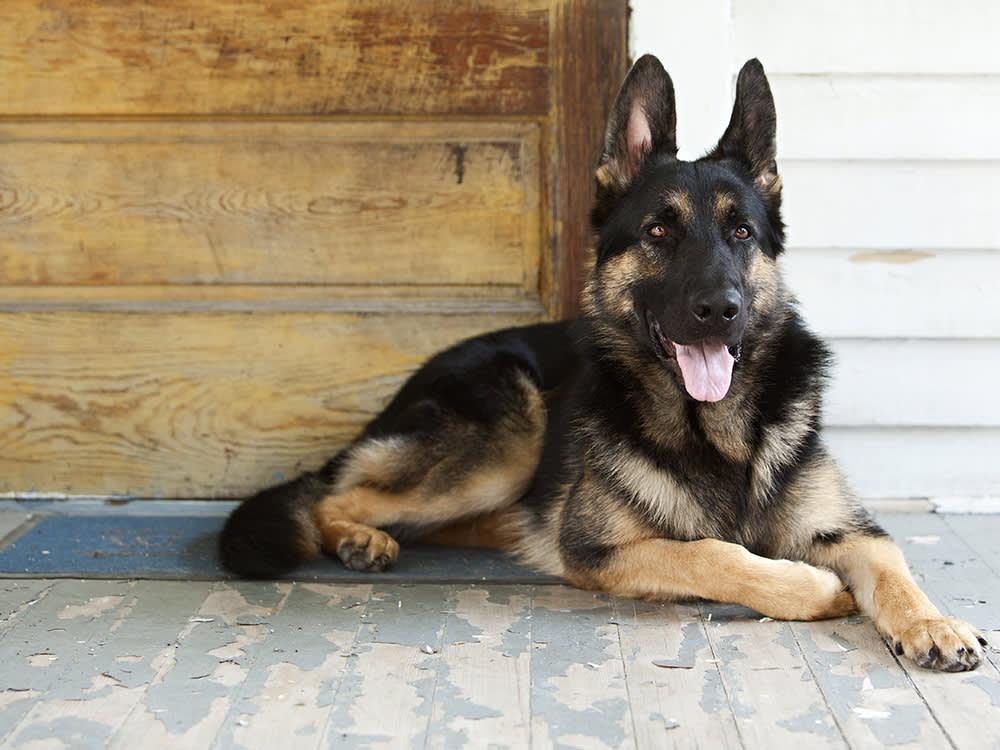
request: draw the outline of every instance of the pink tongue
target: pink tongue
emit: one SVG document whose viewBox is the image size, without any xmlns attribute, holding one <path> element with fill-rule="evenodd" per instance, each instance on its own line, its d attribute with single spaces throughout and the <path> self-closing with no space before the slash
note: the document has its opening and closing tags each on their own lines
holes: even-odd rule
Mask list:
<svg viewBox="0 0 1000 750">
<path fill-rule="evenodd" d="M 704 342 L 686 346 L 675 343 L 676 358 L 681 370 L 685 387 L 690 396 L 698 401 L 715 402 L 721 400 L 727 393 L 730 388 L 734 359 L 723 342 Z"/>
</svg>

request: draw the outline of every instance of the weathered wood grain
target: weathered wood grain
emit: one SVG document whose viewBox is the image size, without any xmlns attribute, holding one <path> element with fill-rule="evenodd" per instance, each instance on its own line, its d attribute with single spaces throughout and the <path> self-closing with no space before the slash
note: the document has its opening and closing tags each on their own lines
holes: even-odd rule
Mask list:
<svg viewBox="0 0 1000 750">
<path fill-rule="evenodd" d="M 101 670 L 93 668 L 99 660 L 90 658 L 102 649 L 109 633 L 127 612 L 131 584 L 124 581 L 67 581 L 56 584 L 32 606 L 22 612 L 0 644 L 0 683 L 5 691 L 0 706 L 0 745 L 9 746 L 12 737 L 25 729 L 24 721 L 34 710 L 43 696 L 58 700 L 74 694 L 78 697 L 87 688 L 98 694 L 102 686 Z"/>
<path fill-rule="evenodd" d="M 213 747 L 222 749 L 235 748 L 278 747 L 303 750 L 323 747 L 323 729 L 334 709 L 334 699 L 352 657 L 352 650 L 362 623 L 372 588 L 370 584 L 348 585 L 296 584 L 281 609 L 266 619 L 266 639 L 249 659 L 242 660 L 245 676 L 232 697 L 230 707 Z"/>
<path fill-rule="evenodd" d="M 902 548 L 910 565 L 927 594 L 943 612 L 968 621 L 982 630 L 991 630 L 1000 626 L 1000 578 L 984 557 L 937 514 L 901 514 L 879 514 L 880 520 Z M 996 531 L 996 516 L 986 516 L 979 522 L 986 528 L 992 526 Z"/>
<path fill-rule="evenodd" d="M 751 748 L 793 747 L 800 742 L 807 742 L 810 748 L 844 748 L 847 744 L 826 700 L 804 660 L 789 623 L 763 620 L 744 608 L 705 603 L 701 608 L 714 658 L 720 659 L 723 683 L 744 747 Z"/>
<path fill-rule="evenodd" d="M 41 580 L 23 579 L 14 580 L 9 579 L 0 581 L 0 642 L 9 631 L 21 620 L 28 611 L 47 595 L 54 583 Z"/>
<path fill-rule="evenodd" d="M 627 67 L 628 3 L 611 0 L 559 0 L 553 3 L 553 110 L 550 119 L 549 136 L 552 146 L 547 164 L 550 217 L 549 226 L 553 263 L 543 268 L 543 288 L 549 290 L 550 308 L 557 317 L 573 317 L 578 310 L 579 291 L 586 276 L 587 253 L 591 243 L 589 216 L 593 198 L 594 173 L 603 145 L 603 131 L 606 117 Z"/>
<path fill-rule="evenodd" d="M 642 748 L 743 748 L 732 710 L 723 685 L 719 660 L 715 659 L 697 606 L 692 604 L 657 604 L 627 600 L 614 600 L 614 616 L 618 630 L 636 736 L 636 746 Z"/>
<path fill-rule="evenodd" d="M 588 210 L 604 115 L 625 66 L 627 4 L 618 0 L 459 0 L 455 2 L 360 0 L 123 3 L 13 0 L 0 6 L 0 76 L 5 82 L 0 109 L 0 284 L 4 289 L 0 335 L 0 445 L 17 446 L 0 460 L 0 492 L 202 497 L 239 496 L 319 463 L 347 439 L 426 355 L 467 335 L 508 325 L 573 314 L 589 235 Z"/>
<path fill-rule="evenodd" d="M 454 587 L 432 586 L 409 587 L 375 584 L 364 619 L 348 658 L 348 663 L 335 695 L 335 705 L 321 734 L 324 747 L 421 747 L 425 744 L 442 663 L 446 613 L 451 607 Z"/>
<path fill-rule="evenodd" d="M 1000 676 L 991 663 L 964 675 L 931 673 L 897 660 L 864 617 L 811 623 L 760 622 L 745 609 L 709 604 L 694 606 L 615 601 L 566 587 L 389 585 L 373 580 L 371 585 L 237 583 L 24 581 L 0 583 L 0 608 L 15 608 L 14 626 L 0 644 L 0 731 L 4 747 L 144 748 L 369 747 L 739 747 L 787 750 L 846 744 L 853 748 L 918 747 L 975 750 L 999 746 Z M 964 581 L 990 592 L 989 568 L 964 569 L 966 533 L 933 516 L 882 516 L 906 546 L 907 535 L 940 536 L 910 556 L 916 572 L 940 599 L 940 586 Z M 944 555 L 962 564 L 941 567 Z M 991 600 L 982 610 L 1000 612 Z"/>
<path fill-rule="evenodd" d="M 154 497 L 239 496 L 321 464 L 385 403 L 406 376 L 430 354 L 464 337 L 493 328 L 536 321 L 537 314 L 243 314 L 202 313 L 145 315 L 102 313 L 0 314 L 0 490 Z"/>
<path fill-rule="evenodd" d="M 212 585 L 205 583 L 135 582 L 126 587 L 103 584 L 113 594 L 124 593 L 125 597 L 120 607 L 98 618 L 97 622 L 107 625 L 107 630 L 88 643 L 87 652 L 74 663 L 64 665 L 58 682 L 36 699 L 9 739 L 11 747 L 31 747 L 32 743 L 56 738 L 67 747 L 103 748 L 133 710 L 164 665 L 169 663 L 177 640 L 190 626 L 188 618 L 206 598 Z M 61 621 L 71 638 L 78 618 Z M 90 613 L 84 608 L 78 619 L 93 618 L 98 608 Z M 59 587 L 74 588 L 74 582 L 64 582 Z M 55 651 L 55 667 L 62 655 Z M 89 601 L 101 604 L 104 596 Z"/>
<path fill-rule="evenodd" d="M 989 557 L 980 557 L 973 546 L 951 526 L 944 517 L 932 514 L 882 514 L 879 519 L 902 547 L 918 582 L 943 613 L 966 620 L 989 634 L 1000 626 L 1000 578 L 988 563 Z M 1000 747 L 1000 676 L 994 654 L 992 659 L 985 660 L 976 671 L 952 675 L 924 670 L 904 659 L 898 660 L 950 739 L 959 748 Z M 994 515 L 980 518 L 980 526 L 997 531 L 997 519 Z"/>
<path fill-rule="evenodd" d="M 140 3 L 8 0 L 0 6 L 0 79 L 5 80 L 3 114 L 332 114 L 546 114 L 549 102 L 549 3 L 538 0 L 462 0 L 430 3 L 417 0 L 288 0 L 281 2 L 222 0 L 158 0 Z"/>
<path fill-rule="evenodd" d="M 542 317 L 548 314 L 535 292 L 525 296 L 520 288 L 503 286 L 369 285 L 365 286 L 276 284 L 232 285 L 194 284 L 188 285 L 39 286 L 5 287 L 0 295 L 0 311 L 13 312 L 340 312 L 393 314 L 443 313 L 447 314 L 518 313 Z"/>
<path fill-rule="evenodd" d="M 867 618 L 854 617 L 847 619 L 789 625 L 808 667 L 841 731 L 852 748 L 883 748 L 887 746 L 903 749 L 951 748 L 948 738 L 903 669 Z"/>
<path fill-rule="evenodd" d="M 537 591 L 533 600 L 531 630 L 531 674 L 532 745 L 540 748 L 563 747 L 625 748 L 635 746 L 637 732 L 630 702 L 625 667 L 611 603 L 605 596 L 566 587 L 547 587 Z"/>
<path fill-rule="evenodd" d="M 531 124 L 477 123 L 187 122 L 159 123 L 108 122 L 102 123 L 0 123 L 0 281 L 6 285 L 108 285 L 183 284 L 512 285 L 537 292 L 542 233 L 538 126 Z"/>
<path fill-rule="evenodd" d="M 531 589 L 527 587 L 483 587 L 462 588 L 455 591 L 445 621 L 442 653 L 438 663 L 437 680 L 425 747 L 441 750 L 458 747 L 530 747 L 531 732 L 530 695 L 530 667 Z"/>
<path fill-rule="evenodd" d="M 132 708 L 117 725 L 106 747 L 124 749 L 139 746 L 165 750 L 172 747 L 207 747 L 220 731 L 241 683 L 252 663 L 264 647 L 270 630 L 268 622 L 286 603 L 292 588 L 291 583 L 242 582 L 236 585 L 216 584 L 196 609 L 188 607 L 189 617 L 185 627 L 165 651 L 165 658 L 158 659 L 156 673 Z M 180 608 L 168 602 L 162 608 L 175 611 Z"/>
</svg>

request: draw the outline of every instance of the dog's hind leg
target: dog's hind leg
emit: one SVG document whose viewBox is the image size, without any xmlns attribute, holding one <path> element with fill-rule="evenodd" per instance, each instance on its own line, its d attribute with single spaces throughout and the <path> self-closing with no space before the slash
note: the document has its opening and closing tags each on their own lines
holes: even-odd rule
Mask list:
<svg viewBox="0 0 1000 750">
<path fill-rule="evenodd" d="M 457 521 L 468 521 L 509 506 L 520 498 L 532 479 L 537 464 L 545 427 L 545 412 L 541 394 L 532 379 L 519 367 L 507 365 L 494 369 L 487 382 L 458 384 L 490 389 L 488 403 L 470 401 L 469 394 L 437 392 L 404 408 L 392 422 L 401 425 L 400 430 L 381 430 L 377 436 L 361 439 L 346 453 L 332 491 L 313 506 L 312 513 L 325 553 L 336 556 L 351 569 L 377 571 L 389 565 L 400 552 L 397 540 L 421 538 Z"/>
</svg>

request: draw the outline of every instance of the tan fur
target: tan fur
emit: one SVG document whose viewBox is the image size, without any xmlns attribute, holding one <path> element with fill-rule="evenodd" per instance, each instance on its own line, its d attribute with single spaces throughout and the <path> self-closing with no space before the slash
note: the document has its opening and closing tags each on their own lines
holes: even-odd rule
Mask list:
<svg viewBox="0 0 1000 750">
<path fill-rule="evenodd" d="M 843 616 L 854 611 L 854 601 L 835 574 L 803 563 L 763 558 L 752 554 L 742 546 L 713 539 L 685 542 L 662 539 L 647 539 L 617 548 L 608 564 L 597 570 L 570 570 L 567 574 L 571 581 L 582 588 L 599 589 L 616 596 L 662 600 L 701 598 L 744 605 L 775 619 L 812 620 Z"/>
<path fill-rule="evenodd" d="M 517 540 L 510 550 L 525 564 L 534 569 L 548 574 L 563 577 L 565 569 L 559 544 L 559 525 L 565 504 L 572 490 L 572 485 L 567 484 L 561 487 L 556 496 L 544 512 L 540 530 L 535 524 L 527 511 L 516 507 L 511 510 L 511 520 Z"/>
<path fill-rule="evenodd" d="M 518 541 L 517 524 L 509 512 L 501 511 L 487 514 L 474 518 L 449 524 L 420 538 L 421 543 L 474 548 L 509 550 L 513 548 Z"/>
<path fill-rule="evenodd" d="M 879 631 L 898 644 L 901 651 L 921 665 L 948 670 L 973 668 L 979 659 L 978 634 L 967 624 L 943 616 L 923 593 L 913 579 L 901 551 L 889 538 L 872 536 L 859 531 L 849 531 L 841 541 L 830 543 L 815 540 L 818 531 L 850 528 L 860 509 L 837 464 L 822 450 L 810 463 L 802 467 L 786 489 L 790 516 L 776 520 L 774 553 L 834 570 L 850 588 L 861 612 L 871 617 Z"/>
<path fill-rule="evenodd" d="M 709 536 L 718 532 L 702 511 L 698 499 L 669 476 L 658 470 L 649 460 L 634 452 L 615 451 L 610 449 L 597 459 L 606 466 L 606 470 L 617 479 L 665 525 L 676 528 L 687 537 Z M 628 542 L 650 534 L 646 533 L 636 533 Z"/>
<path fill-rule="evenodd" d="M 788 506 L 795 514 L 779 520 L 781 528 L 776 530 L 774 550 L 776 555 L 797 559 L 808 558 L 814 545 L 814 536 L 818 530 L 850 528 L 852 511 L 858 503 L 851 493 L 839 468 L 830 456 L 823 450 L 802 467 L 784 490 L 789 498 Z"/>
<path fill-rule="evenodd" d="M 725 192 L 717 192 L 714 197 L 713 204 L 713 214 L 717 223 L 721 223 L 726 220 L 736 204 L 735 198 L 732 194 Z"/>
<path fill-rule="evenodd" d="M 698 418 L 706 438 L 711 442 L 722 455 L 737 463 L 747 463 L 751 460 L 753 453 L 751 414 L 745 407 L 746 400 L 752 396 L 756 385 L 746 378 L 742 378 L 736 386 L 732 388 L 725 399 L 701 409 Z"/>
<path fill-rule="evenodd" d="M 661 447 L 673 450 L 684 444 L 690 436 L 691 427 L 678 405 L 687 397 L 671 380 L 673 376 L 661 368 L 653 369 L 637 365 L 632 373 L 643 385 L 649 400 L 648 408 L 643 410 L 641 415 L 642 421 L 641 427 L 646 437 Z"/>
<path fill-rule="evenodd" d="M 782 181 L 780 176 L 777 172 L 768 170 L 756 178 L 754 182 L 757 188 L 766 199 L 773 200 L 780 196 L 782 188 Z"/>
<path fill-rule="evenodd" d="M 432 429 L 402 437 L 360 439 L 337 465 L 337 481 L 329 495 L 317 502 L 298 542 L 310 557 L 321 548 L 357 570 L 380 570 L 399 554 L 398 544 L 384 530 L 397 525 L 430 543 L 507 549 L 532 568 L 611 595 L 666 600 L 701 598 L 743 605 L 774 618 L 804 620 L 843 616 L 859 606 L 903 652 L 920 663 L 942 669 L 973 668 L 980 658 L 976 631 L 966 624 L 943 617 L 915 583 L 898 548 L 867 517 L 826 452 L 809 444 L 821 408 L 819 382 L 806 383 L 805 394 L 774 422 L 759 396 L 782 383 L 763 382 L 782 336 L 796 331 L 794 302 L 783 283 L 777 262 L 754 248 L 740 289 L 752 299 L 742 340 L 746 349 L 728 394 L 721 401 L 693 406 L 678 379 L 677 364 L 636 335 L 640 312 L 655 312 L 658 295 L 649 295 L 647 285 L 670 285 L 672 252 L 642 232 L 668 209 L 689 231 L 726 226 L 741 201 L 730 186 L 705 196 L 668 184 L 646 217 L 630 230 L 639 239 L 595 264 L 593 250 L 581 299 L 591 352 L 616 368 L 618 377 L 568 383 L 568 410 L 567 452 L 556 475 L 539 478 L 539 494 L 519 503 L 534 478 L 546 429 L 545 404 L 533 380 L 522 374 L 517 394 L 504 393 L 504 416 L 488 422 L 465 420 L 443 400 Z M 625 111 L 620 97 L 610 124 L 597 182 L 605 192 L 626 189 L 653 145 L 645 104 L 633 98 Z M 709 158 L 728 158 L 737 147 L 754 170 L 756 188 L 777 212 L 781 185 L 774 166 L 773 127 L 770 116 L 753 116 L 762 138 L 748 138 L 742 127 L 753 123 L 735 113 L 729 129 Z M 599 413 L 590 418 L 577 406 L 605 390 L 619 387 L 638 423 L 642 441 Z M 773 109 L 766 81 L 738 93 L 737 109 Z M 670 88 L 666 74 L 658 87 L 640 79 L 640 95 L 661 95 Z M 739 76 L 764 75 L 756 62 Z M 638 76 L 656 75 L 648 60 Z M 594 216 L 615 207 L 601 200 Z M 674 151 L 671 133 L 659 150 Z M 673 129 L 672 115 L 656 130 Z M 691 460 L 670 452 L 692 451 Z"/>
<path fill-rule="evenodd" d="M 396 492 L 359 485 L 342 492 L 327 496 L 315 506 L 314 515 L 322 525 L 335 520 L 348 520 L 376 527 L 404 523 L 432 526 L 443 524 L 460 517 L 472 517 L 510 505 L 522 495 L 533 473 L 539 452 L 523 450 L 512 452 L 507 462 L 472 472 L 463 480 L 442 493 L 428 492 L 423 482 L 410 491 Z"/>
<path fill-rule="evenodd" d="M 405 470 L 413 461 L 413 455 L 419 448 L 413 441 L 400 437 L 391 437 L 366 440 L 353 447 L 350 454 L 338 476 L 335 488 L 336 495 L 360 484 L 374 482 L 376 477 L 380 479 L 394 476 L 401 470 Z"/>
<path fill-rule="evenodd" d="M 595 179 L 599 185 L 607 189 L 620 183 L 615 170 L 611 163 L 606 163 L 599 166 L 595 173 Z"/>
<path fill-rule="evenodd" d="M 690 194 L 684 191 L 674 189 L 663 193 L 663 200 L 666 205 L 673 210 L 679 220 L 686 224 L 692 223 L 694 218 L 694 206 Z"/>
<path fill-rule="evenodd" d="M 789 416 L 784 422 L 766 427 L 761 433 L 753 461 L 753 490 L 756 497 L 762 498 L 771 490 L 775 475 L 781 466 L 788 464 L 794 458 L 794 446 L 799 445 L 812 428 L 813 421 L 819 410 L 818 395 L 810 394 L 794 403 L 788 411 Z"/>
<path fill-rule="evenodd" d="M 344 564 L 359 569 L 381 569 L 396 559 L 399 549 L 398 544 L 386 533 L 377 529 L 379 525 L 392 523 L 402 515 L 419 511 L 419 506 L 412 497 L 404 499 L 380 490 L 358 487 L 341 494 L 328 496 L 313 507 L 313 519 L 321 537 L 323 550 L 340 558 Z M 382 563 L 378 564 L 379 555 L 388 556 Z M 357 561 L 358 565 L 351 565 L 352 559 Z"/>
<path fill-rule="evenodd" d="M 893 642 L 902 653 L 924 666 L 954 671 L 973 667 L 980 659 L 979 633 L 966 623 L 942 615 L 915 583 L 900 549 L 890 539 L 855 536 L 841 543 L 817 549 L 813 556 L 819 564 L 828 565 L 841 573 L 854 592 L 861 610 L 872 618 L 877 628 Z"/>
<path fill-rule="evenodd" d="M 297 539 L 297 544 L 303 559 L 312 560 L 318 558 L 323 549 L 323 538 L 310 510 L 306 509 L 300 509 L 295 512 L 295 519 L 297 527 L 301 530 L 301 535 Z"/>
<path fill-rule="evenodd" d="M 420 452 L 428 450 L 415 441 L 403 438 L 373 439 L 360 442 L 348 455 L 333 492 L 313 506 L 313 516 L 325 550 L 344 557 L 340 550 L 346 545 L 356 547 L 365 539 L 393 561 L 399 546 L 378 528 L 401 524 L 432 530 L 457 520 L 474 518 L 509 506 L 522 496 L 533 476 L 540 452 L 546 418 L 543 400 L 535 385 L 525 374 L 517 382 L 521 390 L 521 410 L 511 414 L 495 429 L 493 460 L 469 466 L 460 450 L 450 450 L 442 457 L 435 456 L 418 481 L 406 490 L 389 490 L 399 473 L 405 473 L 409 465 L 420 465 Z M 455 445 L 459 447 L 465 425 L 453 425 Z"/>
<path fill-rule="evenodd" d="M 595 173 L 596 182 L 604 188 L 610 190 L 622 190 L 626 188 L 630 180 L 626 165 L 617 161 L 608 161 L 598 167 Z"/>
<path fill-rule="evenodd" d="M 699 411 L 698 417 L 706 437 L 724 456 L 737 463 L 754 462 L 760 491 L 769 486 L 772 467 L 781 457 L 782 439 L 797 440 L 807 426 L 809 417 L 816 412 L 812 404 L 819 396 L 809 396 L 800 403 L 801 410 L 793 410 L 796 414 L 793 425 L 784 425 L 764 436 L 765 444 L 761 448 L 752 432 L 752 411 L 746 405 L 753 402 L 760 385 L 752 376 L 757 364 L 771 356 L 773 345 L 765 330 L 758 337 L 755 349 L 742 364 L 743 375 L 735 381 L 726 398 L 716 403 L 705 405 Z M 776 264 L 762 253 L 757 252 L 751 264 L 748 279 L 754 291 L 751 326 L 762 316 L 775 314 L 786 307 L 787 299 Z M 716 196 L 717 203 L 727 194 L 720 194 Z"/>
<path fill-rule="evenodd" d="M 632 249 L 614 257 L 603 265 L 600 272 L 601 282 L 598 287 L 599 298 L 603 306 L 621 318 L 628 318 L 634 314 L 634 310 L 631 295 L 631 288 L 640 277 L 643 271 L 636 249 Z"/>
<path fill-rule="evenodd" d="M 776 261 L 761 252 L 757 252 L 749 268 L 748 279 L 753 289 L 753 300 L 751 311 L 758 316 L 771 312 L 787 310 L 787 305 L 783 304 L 789 300 Z M 781 318 L 772 325 L 776 330 L 782 321 Z"/>
</svg>

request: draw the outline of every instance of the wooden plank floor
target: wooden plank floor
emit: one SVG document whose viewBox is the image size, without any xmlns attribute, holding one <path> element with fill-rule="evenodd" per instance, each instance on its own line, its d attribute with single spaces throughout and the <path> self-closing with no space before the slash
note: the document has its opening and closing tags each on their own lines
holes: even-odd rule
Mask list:
<svg viewBox="0 0 1000 750">
<path fill-rule="evenodd" d="M 1000 654 L 995 648 L 977 672 L 955 675 L 929 673 L 895 657 L 863 617 L 809 624 L 768 621 L 743 608 L 710 604 L 663 605 L 614 599 L 561 586 L 409 585 L 373 581 L 352 585 L 239 582 L 0 580 L 0 746 L 7 748 L 154 748 L 551 747 L 864 748 L 1000 748 Z M 941 608 L 973 622 L 1000 643 L 1000 516 L 882 515 L 906 553 L 917 576 Z"/>
</svg>

